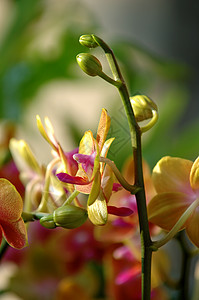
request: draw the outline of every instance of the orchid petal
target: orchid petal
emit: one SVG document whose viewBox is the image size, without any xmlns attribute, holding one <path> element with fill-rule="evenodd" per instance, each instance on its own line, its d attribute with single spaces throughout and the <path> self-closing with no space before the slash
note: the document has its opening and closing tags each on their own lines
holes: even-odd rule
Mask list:
<svg viewBox="0 0 199 300">
<path fill-rule="evenodd" d="M 94 202 L 97 198 L 99 194 L 101 185 L 101 173 L 98 171 L 95 176 L 92 186 L 88 199 L 88 205 L 90 205 L 94 203 Z"/>
<path fill-rule="evenodd" d="M 79 146 L 79 152 L 80 154 L 91 155 L 94 151 L 94 140 L 93 135 L 91 131 L 86 131 L 84 134 L 84 135 L 81 140 Z"/>
<path fill-rule="evenodd" d="M 21 218 L 15 222 L 5 223 L 1 222 L 1 225 L 3 233 L 4 236 L 9 245 L 17 249 L 21 249 L 26 246 L 27 246 L 27 233 L 25 224 L 22 218 Z"/>
<path fill-rule="evenodd" d="M 103 175 L 102 180 L 102 185 L 101 183 L 102 187 L 103 193 L 106 200 L 107 202 L 110 198 L 112 193 L 113 187 L 114 175 L 110 166 L 108 165 L 106 165 Z"/>
<path fill-rule="evenodd" d="M 188 195 L 181 193 L 163 193 L 157 195 L 149 202 L 148 207 L 148 217 L 150 222 L 155 224 L 166 230 L 170 230 L 176 223 L 181 216 L 189 206 L 191 203 L 190 197 Z M 183 227 L 185 227 L 186 223 L 185 223 Z"/>
<path fill-rule="evenodd" d="M 90 205 L 87 206 L 88 216 L 91 222 L 95 225 L 100 226 L 106 224 L 108 216 L 106 201 L 101 195 L 98 199 L 96 199 L 94 203 Z"/>
<path fill-rule="evenodd" d="M 17 221 L 21 216 L 21 215 L 23 208 L 23 203 L 22 199 L 20 195 L 14 186 L 7 180 L 3 178 L 0 178 L 0 224 L 2 220 L 3 221 L 8 221 L 6 222 L 13 221 Z"/>
<path fill-rule="evenodd" d="M 72 176 L 66 173 L 59 173 L 55 175 L 57 176 L 57 177 L 60 181 L 71 184 L 84 185 L 88 184 L 89 182 L 88 178 L 84 178 L 79 176 Z"/>
<path fill-rule="evenodd" d="M 142 265 L 138 264 L 134 266 L 133 267 L 119 273 L 116 278 L 116 283 L 117 285 L 121 285 L 126 283 L 132 280 L 134 280 L 138 277 L 140 276 L 141 272 L 141 266 Z"/>
<path fill-rule="evenodd" d="M 115 139 L 116 138 L 111 138 L 105 141 L 101 150 L 100 156 L 101 155 L 102 157 L 106 157 L 109 149 L 112 143 Z"/>
<path fill-rule="evenodd" d="M 100 164 L 99 152 L 99 148 L 96 140 L 94 140 L 95 150 L 95 154 L 96 152 L 95 157 L 93 171 L 91 179 L 92 181 L 93 179 L 96 175 L 97 171 L 98 172 Z"/>
<path fill-rule="evenodd" d="M 89 176 L 89 174 L 92 174 L 93 172 L 94 164 L 96 156 L 96 154 L 94 151 L 91 155 L 87 155 L 78 153 L 73 156 L 74 159 L 79 163 L 81 163 L 81 167 L 85 173 Z"/>
<path fill-rule="evenodd" d="M 66 152 L 65 155 L 67 162 L 69 172 L 73 177 L 77 172 L 78 168 L 78 164 L 74 158 L 73 157 L 74 155 L 78 153 L 79 149 L 80 148 L 75 148 L 75 149 L 69 152 Z"/>
<path fill-rule="evenodd" d="M 103 107 L 100 119 L 98 126 L 97 133 L 97 139 L 96 137 L 99 146 L 100 152 L 106 139 L 110 126 L 111 119 L 110 118 L 106 110 Z"/>
<path fill-rule="evenodd" d="M 107 206 L 108 214 L 110 214 L 122 217 L 130 216 L 133 212 L 130 208 L 124 207 L 123 207 Z"/>
<path fill-rule="evenodd" d="M 192 215 L 188 224 L 186 228 L 186 230 L 187 234 L 192 242 L 199 248 L 199 208 L 197 207 Z"/>
<path fill-rule="evenodd" d="M 36 159 L 27 143 L 23 140 L 17 140 L 13 138 L 10 141 L 10 145 L 9 145 L 11 153 L 13 157 L 17 167 L 19 171 L 23 171 L 29 169 L 30 169 L 36 172 L 37 173 L 41 173 L 41 170 L 39 165 L 36 160 Z"/>
<path fill-rule="evenodd" d="M 173 157 L 166 156 L 161 159 L 156 165 L 153 170 L 153 172 L 152 176 L 153 180 L 157 193 L 172 192 L 180 192 L 185 193 L 191 195 L 193 195 L 193 191 L 192 191 L 189 179 L 189 175 L 193 164 L 191 161 L 184 159 Z"/>
<path fill-rule="evenodd" d="M 87 184 L 83 185 L 77 185 L 79 184 L 75 185 L 76 190 L 81 193 L 86 194 L 90 194 L 92 188 L 93 182 L 88 182 Z"/>
<path fill-rule="evenodd" d="M 193 190 L 199 190 L 199 156 L 194 162 L 192 167 L 191 169 L 190 176 L 190 180 L 191 186 Z"/>
<path fill-rule="evenodd" d="M 46 118 L 45 120 L 45 124 L 46 123 L 48 127 L 48 131 L 50 131 L 50 127 L 52 131 L 53 129 L 53 131 L 50 135 L 50 137 L 47 133 L 41 121 L 41 119 L 39 115 L 36 116 L 37 126 L 41 134 L 44 138 L 51 146 L 56 152 L 57 150 L 57 146 L 56 148 L 57 142 L 54 137 L 54 131 L 52 125 L 48 125 L 51 124 L 49 120 L 49 119 Z"/>
</svg>

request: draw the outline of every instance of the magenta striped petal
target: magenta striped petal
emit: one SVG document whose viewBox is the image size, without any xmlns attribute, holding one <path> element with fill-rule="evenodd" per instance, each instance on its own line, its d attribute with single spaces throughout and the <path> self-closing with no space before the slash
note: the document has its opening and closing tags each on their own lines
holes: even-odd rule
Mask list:
<svg viewBox="0 0 199 300">
<path fill-rule="evenodd" d="M 108 212 L 110 214 L 111 214 L 122 217 L 130 216 L 133 212 L 130 208 L 124 207 L 123 207 L 107 206 Z"/>
<path fill-rule="evenodd" d="M 72 176 L 66 173 L 60 173 L 56 174 L 57 177 L 60 181 L 71 184 L 84 185 L 88 184 L 89 182 L 90 181 L 86 178 L 85 178 L 78 176 Z"/>
</svg>

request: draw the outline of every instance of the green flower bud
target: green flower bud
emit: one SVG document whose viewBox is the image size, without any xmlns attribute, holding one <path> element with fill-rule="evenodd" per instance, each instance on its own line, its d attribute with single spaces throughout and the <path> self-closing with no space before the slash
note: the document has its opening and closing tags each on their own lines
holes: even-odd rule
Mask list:
<svg viewBox="0 0 199 300">
<path fill-rule="evenodd" d="M 50 215 L 42 217 L 40 220 L 40 224 L 45 227 L 49 229 L 53 229 L 57 227 L 54 221 L 53 220 L 53 216 L 51 213 Z"/>
<path fill-rule="evenodd" d="M 143 121 L 149 119 L 153 117 L 153 111 L 157 111 L 157 105 L 148 97 L 144 95 L 135 95 L 137 96 L 130 97 L 130 101 L 133 108 L 134 114 L 137 122 Z"/>
<path fill-rule="evenodd" d="M 51 214 L 47 216 L 40 219 L 40 223 L 45 227 L 53 229 L 53 228 L 57 227 L 61 227 L 69 229 L 73 229 L 81 226 L 87 219 L 87 212 L 86 210 L 76 206 L 71 205 L 67 205 L 58 208 Z"/>
<path fill-rule="evenodd" d="M 91 76 L 96 76 L 101 74 L 102 72 L 102 66 L 99 60 L 94 56 L 88 53 L 80 53 L 82 54 L 78 54 L 76 58 L 79 65 L 82 70 L 87 74 Z"/>
<path fill-rule="evenodd" d="M 93 38 L 92 35 L 82 35 L 79 40 L 80 44 L 89 48 L 94 48 L 98 47 L 98 45 Z"/>
</svg>

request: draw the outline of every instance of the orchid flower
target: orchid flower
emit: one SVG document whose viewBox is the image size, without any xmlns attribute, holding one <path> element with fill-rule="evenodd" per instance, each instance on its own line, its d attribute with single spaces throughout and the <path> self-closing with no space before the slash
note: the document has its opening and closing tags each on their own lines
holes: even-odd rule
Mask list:
<svg viewBox="0 0 199 300">
<path fill-rule="evenodd" d="M 149 203 L 148 208 L 149 221 L 170 232 L 168 234 L 168 238 L 172 238 L 178 231 L 185 228 L 188 236 L 193 243 L 199 248 L 199 173 L 199 157 L 193 162 L 189 160 L 173 157 L 168 157 L 168 156 L 161 159 L 154 168 L 152 177 L 157 194 Z"/>
<path fill-rule="evenodd" d="M 91 131 L 86 131 L 80 142 L 79 149 L 79 153 L 73 156 L 78 163 L 78 170 L 76 175 L 72 176 L 67 173 L 58 173 L 57 176 L 62 182 L 74 184 L 77 191 L 85 194 L 89 194 L 87 205 L 88 215 L 91 221 L 96 225 L 104 225 L 107 221 L 108 212 L 115 214 L 121 214 L 123 212 L 114 207 L 106 207 L 114 188 L 114 183 L 115 179 L 111 168 L 100 161 L 100 157 L 106 157 L 109 149 L 114 138 L 106 139 L 110 125 L 110 118 L 106 110 L 103 108 L 98 126 L 96 140 Z M 123 215 L 132 213 L 129 209 L 127 213 L 126 209 Z"/>
<path fill-rule="evenodd" d="M 55 166 L 56 160 L 50 162 L 46 169 L 44 166 L 40 166 L 30 148 L 28 144 L 23 140 L 17 140 L 13 138 L 10 141 L 10 150 L 12 154 L 15 163 L 20 173 L 20 178 L 25 187 L 24 211 L 31 211 L 33 208 L 36 209 L 48 211 L 54 210 L 58 205 L 59 200 L 63 203 L 66 196 L 65 190 L 61 185 L 53 173 L 53 167 Z M 43 198 L 48 199 L 48 204 L 46 200 L 44 206 L 42 200 Z M 62 200 L 60 199 L 65 198 Z"/>
<path fill-rule="evenodd" d="M 15 248 L 20 249 L 27 245 L 27 236 L 26 227 L 24 222 L 21 216 L 23 208 L 23 202 L 21 197 L 14 186 L 7 180 L 3 178 L 0 178 L 0 243 L 1 243 L 3 235 L 9 245 Z"/>
</svg>

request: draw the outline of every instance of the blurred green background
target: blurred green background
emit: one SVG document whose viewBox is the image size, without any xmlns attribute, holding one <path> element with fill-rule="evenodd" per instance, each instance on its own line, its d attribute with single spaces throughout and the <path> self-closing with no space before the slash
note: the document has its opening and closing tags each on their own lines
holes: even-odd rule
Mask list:
<svg viewBox="0 0 199 300">
<path fill-rule="evenodd" d="M 143 141 L 143 151 L 144 157 L 152 167 L 162 155 L 173 155 L 193 159 L 198 155 L 199 143 L 197 136 L 199 128 L 199 104 L 198 100 L 199 92 L 198 84 L 199 72 L 199 62 L 198 58 L 199 42 L 197 38 L 197 32 L 199 24 L 199 6 L 196 1 L 175 1 L 152 0 L 132 1 L 128 0 L 120 1 L 114 0 L 102 1 L 81 0 L 77 1 L 67 0 L 0 0 L 0 120 L 13 120 L 17 126 L 17 137 L 26 139 L 30 144 L 41 161 L 47 162 L 50 156 L 48 146 L 40 137 L 36 127 L 35 115 L 39 114 L 42 118 L 47 115 L 51 120 L 60 141 L 67 151 L 77 145 L 81 136 L 85 130 L 92 129 L 95 133 L 102 106 L 107 108 L 112 119 L 110 135 L 116 136 L 110 155 L 121 168 L 125 156 L 131 153 L 128 128 L 119 96 L 115 88 L 98 78 L 90 78 L 79 69 L 75 58 L 78 53 L 89 51 L 78 43 L 80 34 L 95 33 L 105 40 L 113 49 L 117 57 L 128 86 L 131 96 L 137 93 L 149 95 L 158 105 L 160 117 L 158 123 L 149 133 L 145 134 Z M 103 53 L 96 49 L 96 55 L 105 64 Z"/>
</svg>

